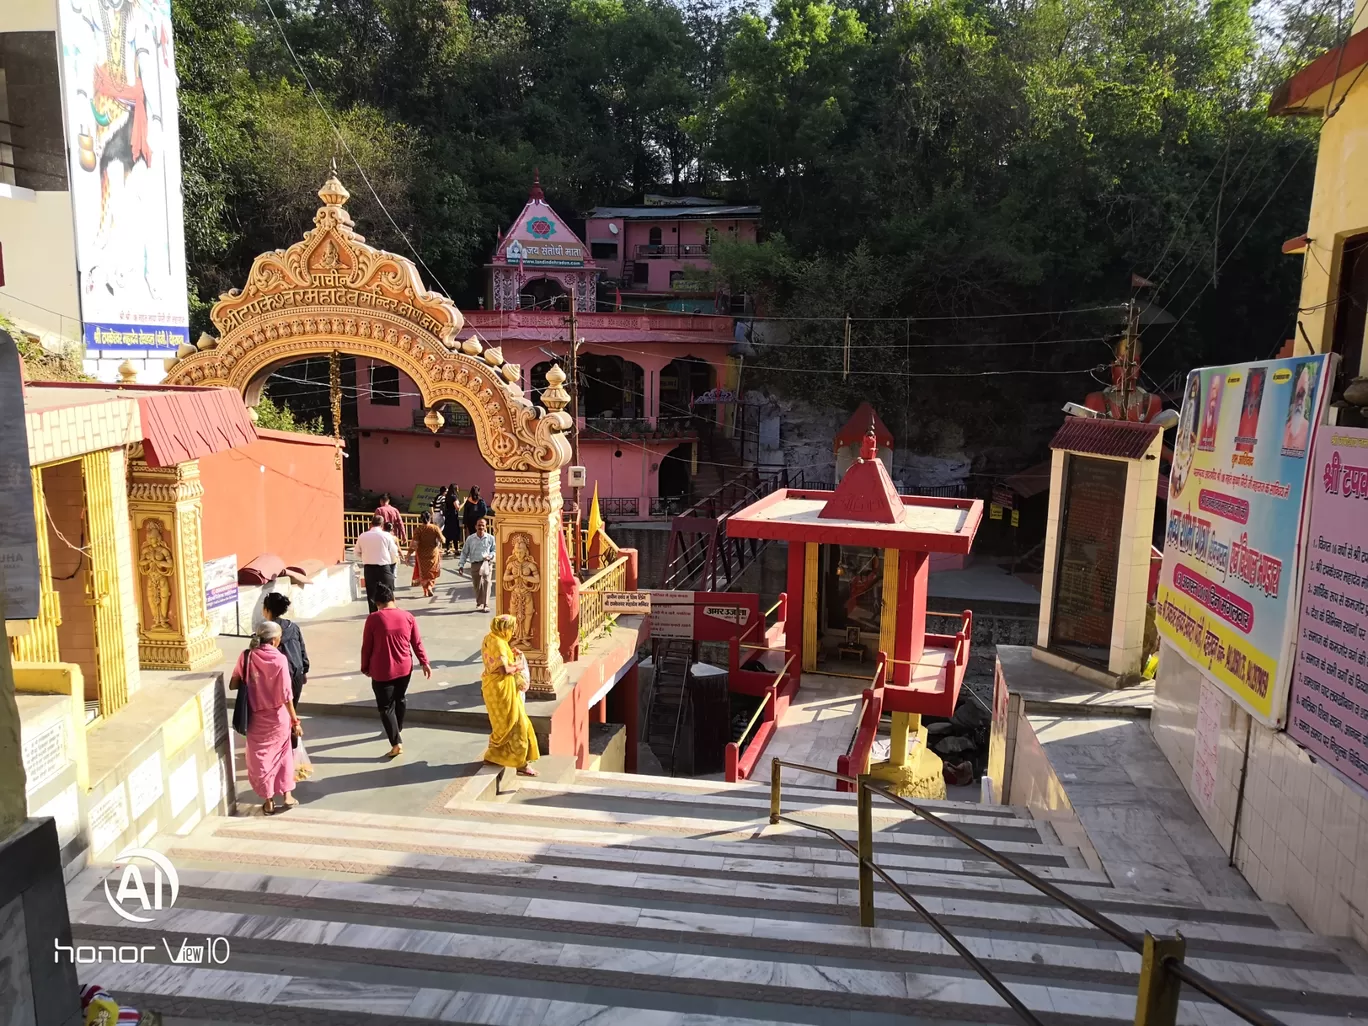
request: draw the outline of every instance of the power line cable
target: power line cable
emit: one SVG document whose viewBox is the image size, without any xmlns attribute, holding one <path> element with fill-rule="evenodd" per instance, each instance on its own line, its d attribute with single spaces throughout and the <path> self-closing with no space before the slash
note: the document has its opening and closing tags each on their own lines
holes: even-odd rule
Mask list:
<svg viewBox="0 0 1368 1026">
<path fill-rule="evenodd" d="M 285 47 L 317 106 L 327 122 L 337 142 L 341 145 L 356 168 L 367 188 L 393 228 L 403 240 L 419 264 L 449 299 L 450 291 L 426 263 L 408 236 L 398 224 L 378 194 L 361 164 L 337 126 L 292 47 L 270 0 L 263 0 Z"/>
<path fill-rule="evenodd" d="M 1307 150 L 1301 150 L 1283 176 L 1275 186 L 1259 210 L 1250 221 L 1245 230 L 1229 251 L 1226 257 L 1184 310 L 1169 328 L 1165 334 L 1146 355 L 1146 361 L 1152 358 L 1154 354 L 1167 340 L 1205 292 L 1215 280 L 1220 271 L 1231 258 L 1290 176 L 1305 155 Z"/>
</svg>

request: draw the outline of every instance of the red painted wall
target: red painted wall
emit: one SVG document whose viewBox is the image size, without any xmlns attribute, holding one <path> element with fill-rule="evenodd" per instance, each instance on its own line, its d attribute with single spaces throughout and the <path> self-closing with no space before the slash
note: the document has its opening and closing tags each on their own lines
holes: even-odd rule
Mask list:
<svg viewBox="0 0 1368 1026">
<path fill-rule="evenodd" d="M 342 471 L 335 466 L 334 445 L 330 438 L 258 429 L 259 440 L 244 447 L 216 453 L 199 460 L 204 489 L 202 531 L 205 560 L 236 554 L 239 568 L 264 553 L 275 553 L 291 566 L 310 558 L 331 565 L 343 558 L 343 504 Z"/>
</svg>

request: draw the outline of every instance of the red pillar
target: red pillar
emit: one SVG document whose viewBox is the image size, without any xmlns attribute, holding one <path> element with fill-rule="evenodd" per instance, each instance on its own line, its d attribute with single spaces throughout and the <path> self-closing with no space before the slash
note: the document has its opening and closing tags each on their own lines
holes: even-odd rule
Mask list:
<svg viewBox="0 0 1368 1026">
<path fill-rule="evenodd" d="M 791 664 L 790 672 L 796 679 L 801 675 L 803 659 L 802 647 L 803 641 L 803 628 L 802 621 L 804 605 L 805 543 L 791 540 L 787 544 L 788 549 L 786 618 L 785 623 L 785 645 Z"/>
<path fill-rule="evenodd" d="M 607 723 L 607 696 L 599 701 L 592 711 L 592 722 L 602 724 Z"/>
<path fill-rule="evenodd" d="M 621 556 L 627 557 L 628 561 L 624 568 L 625 572 L 625 591 L 638 591 L 639 573 L 639 550 L 632 548 L 623 548 L 618 550 Z"/>
<path fill-rule="evenodd" d="M 896 642 L 891 677 L 892 684 L 905 686 L 911 681 L 911 664 L 921 659 L 924 650 L 926 627 L 926 597 L 930 560 L 925 552 L 904 550 L 899 553 L 898 568 L 898 594 Z"/>
<path fill-rule="evenodd" d="M 637 773 L 638 724 L 639 719 L 638 702 L 639 698 L 638 667 L 634 664 L 613 689 L 621 691 L 620 707 L 626 730 L 624 768 L 627 773 Z"/>
</svg>

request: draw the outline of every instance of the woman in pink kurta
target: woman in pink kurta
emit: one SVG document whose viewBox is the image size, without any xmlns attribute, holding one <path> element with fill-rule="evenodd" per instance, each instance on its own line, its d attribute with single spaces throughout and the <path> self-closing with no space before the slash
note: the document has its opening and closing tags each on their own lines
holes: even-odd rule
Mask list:
<svg viewBox="0 0 1368 1026">
<path fill-rule="evenodd" d="M 266 621 L 258 628 L 251 645 L 239 658 L 230 681 L 230 689 L 237 690 L 245 685 L 245 695 L 239 694 L 237 701 L 248 700 L 250 712 L 246 737 L 246 760 L 249 782 L 254 791 L 264 799 L 263 812 L 269 815 L 299 804 L 290 794 L 295 785 L 295 773 L 290 736 L 302 736 L 302 729 L 293 702 L 288 660 L 279 648 L 283 631 L 275 621 Z M 283 799 L 278 809 L 274 801 L 276 794 Z"/>
</svg>

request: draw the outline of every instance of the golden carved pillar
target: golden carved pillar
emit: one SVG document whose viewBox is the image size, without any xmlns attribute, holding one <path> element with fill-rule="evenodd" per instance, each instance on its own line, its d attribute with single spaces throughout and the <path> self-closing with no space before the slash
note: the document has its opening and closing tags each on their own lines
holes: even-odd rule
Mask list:
<svg viewBox="0 0 1368 1026">
<path fill-rule="evenodd" d="M 557 687 L 567 680 L 567 671 L 560 654 L 557 611 L 558 587 L 558 548 L 562 504 L 559 473 L 496 471 L 493 504 L 497 551 L 495 577 L 498 612 L 515 614 L 519 621 L 514 644 L 527 655 L 530 673 L 529 697 L 553 698 Z"/>
<path fill-rule="evenodd" d="M 87 545 L 91 571 L 86 575 L 86 601 L 93 609 L 99 712 L 105 718 L 124 707 L 139 682 L 136 649 L 136 623 L 134 619 L 132 559 L 127 528 L 126 462 L 123 449 L 105 449 L 81 456 L 86 501 Z"/>
<path fill-rule="evenodd" d="M 196 670 L 215 663 L 221 656 L 209 627 L 204 591 L 201 521 L 203 491 L 197 460 L 155 468 L 136 458 L 129 467 L 129 510 L 137 588 L 136 604 L 139 617 L 139 659 L 143 668 L 161 670 Z"/>
<path fill-rule="evenodd" d="M 60 598 L 53 586 L 51 561 L 46 514 L 46 502 L 43 488 L 41 468 L 31 468 L 33 503 L 37 525 L 37 548 L 40 577 L 40 595 L 39 618 L 26 622 L 27 633 L 10 639 L 11 651 L 15 662 L 59 662 L 60 656 L 57 630 L 61 623 Z"/>
</svg>

